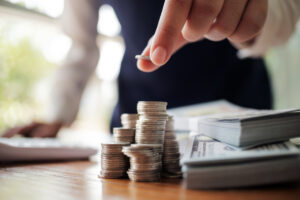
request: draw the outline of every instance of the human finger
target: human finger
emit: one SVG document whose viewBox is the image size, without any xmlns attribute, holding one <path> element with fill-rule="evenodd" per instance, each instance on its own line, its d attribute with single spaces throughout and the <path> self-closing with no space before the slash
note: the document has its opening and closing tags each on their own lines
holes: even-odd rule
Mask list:
<svg viewBox="0 0 300 200">
<path fill-rule="evenodd" d="M 55 124 L 40 124 L 40 125 L 36 127 L 31 131 L 30 136 L 31 137 L 42 137 L 40 138 L 47 137 L 56 137 L 57 134 L 60 128 L 61 127 Z"/>
<path fill-rule="evenodd" d="M 233 34 L 238 26 L 239 23 L 243 15 L 243 13 L 246 7 L 247 3 L 248 0 L 226 0 L 224 3 L 222 10 L 219 14 L 216 21 L 205 36 L 208 39 L 214 41 L 220 41 L 225 39 Z"/>
<path fill-rule="evenodd" d="M 5 131 L 2 135 L 2 137 L 4 137 L 8 138 L 12 137 L 20 132 L 21 127 L 13 127 L 15 128 L 11 128 Z"/>
<path fill-rule="evenodd" d="M 25 136 L 36 126 L 37 126 L 38 123 L 34 122 L 31 123 L 23 126 L 15 127 L 12 128 L 7 130 L 2 136 L 3 137 L 5 137 L 9 138 L 14 136 L 18 134 L 21 135 Z"/>
<path fill-rule="evenodd" d="M 268 8 L 268 1 L 266 0 L 249 0 L 247 5 L 240 23 L 239 24 L 236 30 L 229 38 L 230 41 L 234 43 L 244 43 L 252 39 L 260 33 L 266 20 Z"/>
<path fill-rule="evenodd" d="M 202 38 L 208 31 L 221 10 L 223 6 L 224 0 L 194 0 L 187 20 L 183 28 L 182 33 L 183 37 L 187 40 L 193 42 L 198 40 Z"/>
<path fill-rule="evenodd" d="M 152 72 L 158 69 L 160 66 L 153 64 L 151 61 L 143 59 L 138 59 L 137 62 L 138 69 L 139 69 L 144 72 Z M 189 42 L 182 37 L 182 35 L 180 35 L 175 44 L 174 47 L 173 51 L 170 53 L 172 54 L 176 53 L 175 52 Z M 150 54 L 150 47 L 151 45 L 150 42 L 142 53 L 142 55 L 149 56 Z"/>
<path fill-rule="evenodd" d="M 171 54 L 174 50 L 175 44 L 180 36 L 181 35 L 181 31 L 185 23 L 189 13 L 192 4 L 192 0 L 166 0 L 160 18 L 153 40 L 150 50 L 150 56 L 151 60 L 155 65 L 160 66 L 166 63 L 170 59 Z"/>
</svg>

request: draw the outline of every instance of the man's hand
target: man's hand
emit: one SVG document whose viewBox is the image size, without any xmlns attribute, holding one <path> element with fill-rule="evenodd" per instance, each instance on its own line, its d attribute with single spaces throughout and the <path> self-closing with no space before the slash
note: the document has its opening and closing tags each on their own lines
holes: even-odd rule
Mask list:
<svg viewBox="0 0 300 200">
<path fill-rule="evenodd" d="M 260 33 L 266 20 L 268 9 L 268 0 L 165 0 L 165 2 L 155 34 L 144 51 L 142 55 L 150 56 L 152 62 L 145 60 L 138 60 L 137 64 L 139 69 L 146 72 L 150 72 L 155 70 L 166 63 L 177 50 L 189 42 L 194 42 L 206 38 L 213 41 L 218 41 L 227 39 L 236 46 L 240 47 L 253 41 L 256 36 Z"/>
<path fill-rule="evenodd" d="M 37 122 L 33 122 L 30 124 L 18 127 L 15 127 L 8 130 L 1 136 L 4 137 L 12 137 L 18 134 L 27 137 L 55 137 L 62 126 L 62 124 L 57 122 L 58 123 L 48 123 L 50 124 Z"/>
</svg>

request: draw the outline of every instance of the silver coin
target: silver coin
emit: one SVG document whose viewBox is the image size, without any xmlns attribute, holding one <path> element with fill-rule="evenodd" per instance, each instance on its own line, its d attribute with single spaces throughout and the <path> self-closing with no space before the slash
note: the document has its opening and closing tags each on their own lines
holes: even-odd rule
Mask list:
<svg viewBox="0 0 300 200">
<path fill-rule="evenodd" d="M 137 55 L 136 54 L 135 59 L 139 59 L 151 61 L 150 56 L 141 55 Z"/>
</svg>

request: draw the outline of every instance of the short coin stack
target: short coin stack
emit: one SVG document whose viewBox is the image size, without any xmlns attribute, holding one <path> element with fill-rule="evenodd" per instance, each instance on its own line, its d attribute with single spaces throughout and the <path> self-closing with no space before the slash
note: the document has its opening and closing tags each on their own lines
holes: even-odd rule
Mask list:
<svg viewBox="0 0 300 200">
<path fill-rule="evenodd" d="M 174 130 L 174 122 L 173 117 L 169 116 L 167 122 L 166 126 L 164 143 L 163 162 L 163 174 L 165 177 L 172 178 L 180 178 L 182 175 L 180 164 L 180 159 L 179 146 L 177 141 L 176 138 Z"/>
<path fill-rule="evenodd" d="M 168 116 L 166 112 L 167 103 L 165 102 L 151 101 L 139 101 L 137 105 L 137 110 L 139 115 L 139 119 L 137 120 L 136 127 L 135 141 L 139 144 L 163 144 L 164 139 L 164 135 L 166 123 Z"/>
<path fill-rule="evenodd" d="M 114 141 L 117 142 L 125 142 L 134 143 L 135 139 L 135 129 L 129 128 L 125 128 L 119 127 L 121 128 L 113 128 L 113 133 Z"/>
<path fill-rule="evenodd" d="M 121 123 L 124 128 L 131 128 L 135 129 L 136 127 L 136 121 L 138 120 L 139 116 L 138 114 L 131 114 L 125 113 L 121 115 Z"/>
<path fill-rule="evenodd" d="M 130 146 L 123 147 L 123 153 L 130 158 L 130 168 L 127 173 L 130 179 L 130 180 L 137 181 L 141 181 L 145 182 L 156 181 L 160 179 L 161 167 L 162 162 L 161 161 L 161 156 L 163 148 L 161 144 L 133 144 Z"/>
<path fill-rule="evenodd" d="M 126 172 L 128 168 L 129 162 L 128 164 L 128 159 L 122 152 L 122 148 L 131 144 L 127 143 L 115 142 L 110 142 L 108 143 L 102 143 L 101 146 L 101 170 L 99 176 L 99 177 L 104 178 L 121 178 L 125 176 L 126 176 Z"/>
</svg>

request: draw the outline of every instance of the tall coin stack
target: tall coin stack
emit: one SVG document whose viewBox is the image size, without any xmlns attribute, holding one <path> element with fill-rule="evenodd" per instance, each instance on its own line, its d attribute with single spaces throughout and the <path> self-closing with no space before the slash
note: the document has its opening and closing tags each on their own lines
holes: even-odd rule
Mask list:
<svg viewBox="0 0 300 200">
<path fill-rule="evenodd" d="M 130 145 L 130 143 L 118 142 L 110 142 L 108 143 L 102 143 L 101 146 L 101 170 L 99 176 L 99 177 L 104 178 L 121 178 L 125 176 L 126 176 L 126 172 L 128 168 L 129 164 L 128 159 L 122 152 L 122 147 Z"/>
<path fill-rule="evenodd" d="M 131 114 L 125 113 L 121 115 L 121 123 L 124 128 L 130 128 L 135 129 L 136 127 L 136 121 L 138 120 L 139 116 L 138 114 Z"/>
<path fill-rule="evenodd" d="M 136 143 L 141 144 L 163 144 L 166 122 L 168 116 L 166 112 L 167 102 L 149 101 L 139 101 L 137 105 L 137 109 L 139 116 L 139 118 L 136 123 L 136 130 L 135 139 Z"/>
<path fill-rule="evenodd" d="M 180 178 L 182 175 L 180 164 L 180 159 L 179 146 L 177 141 L 176 138 L 174 130 L 174 121 L 172 116 L 168 116 L 168 119 L 166 124 L 165 137 L 164 142 L 163 163 L 163 176 L 170 178 Z"/>
<path fill-rule="evenodd" d="M 119 128 L 113 128 L 113 133 L 114 141 L 117 142 L 125 142 L 134 143 L 135 139 L 135 129 L 129 128 L 117 127 Z"/>
<path fill-rule="evenodd" d="M 160 179 L 161 167 L 162 167 L 161 156 L 163 148 L 161 144 L 133 144 L 130 146 L 123 147 L 123 153 L 130 158 L 130 168 L 127 173 L 130 179 L 130 180 L 137 181 L 141 181 L 145 182 L 156 181 Z"/>
</svg>

